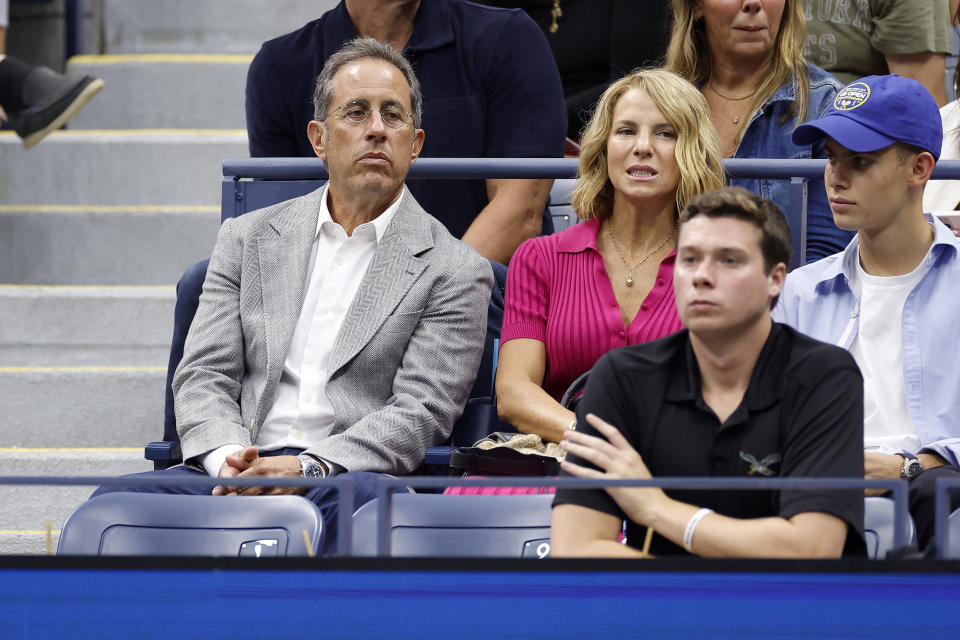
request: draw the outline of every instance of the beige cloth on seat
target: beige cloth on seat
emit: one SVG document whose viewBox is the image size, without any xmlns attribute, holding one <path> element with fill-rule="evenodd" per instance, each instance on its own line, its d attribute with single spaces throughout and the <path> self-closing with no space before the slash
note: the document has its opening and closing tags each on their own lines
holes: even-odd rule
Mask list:
<svg viewBox="0 0 960 640">
<path fill-rule="evenodd" d="M 499 447 L 504 447 L 512 449 L 525 454 L 531 454 L 542 455 L 552 457 L 562 461 L 566 455 L 566 451 L 561 448 L 558 443 L 552 442 L 544 443 L 541 437 L 535 434 L 518 434 L 503 442 L 495 442 L 490 439 L 483 439 L 474 445 L 481 449 L 487 450 Z"/>
</svg>

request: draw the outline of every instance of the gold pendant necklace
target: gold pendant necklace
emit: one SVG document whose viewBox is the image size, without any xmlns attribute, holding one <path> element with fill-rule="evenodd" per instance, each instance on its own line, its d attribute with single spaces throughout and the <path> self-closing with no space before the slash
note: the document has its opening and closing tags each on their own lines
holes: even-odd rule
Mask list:
<svg viewBox="0 0 960 640">
<path fill-rule="evenodd" d="M 625 281 L 627 287 L 632 287 L 634 282 L 632 275 L 634 270 L 645 262 L 649 258 L 663 247 L 677 232 L 676 226 L 670 233 L 657 247 L 632 266 L 628 264 L 623 252 L 622 248 L 612 229 L 612 224 L 608 218 L 607 223 L 607 231 L 612 241 L 617 252 L 627 271 L 627 275 Z"/>
<path fill-rule="evenodd" d="M 551 15 L 552 21 L 548 31 L 551 33 L 556 33 L 559 29 L 558 21 L 564 15 L 561 7 L 560 0 L 553 0 L 553 7 L 551 10 Z"/>
<path fill-rule="evenodd" d="M 707 87 L 719 97 L 729 102 L 741 102 L 750 99 L 756 94 L 759 89 L 759 87 L 750 94 L 744 97 L 736 98 L 730 97 L 723 94 L 716 90 L 714 86 L 708 82 Z M 740 115 L 734 116 L 724 105 L 724 109 L 729 117 L 732 119 L 733 124 L 738 124 L 740 119 Z"/>
</svg>

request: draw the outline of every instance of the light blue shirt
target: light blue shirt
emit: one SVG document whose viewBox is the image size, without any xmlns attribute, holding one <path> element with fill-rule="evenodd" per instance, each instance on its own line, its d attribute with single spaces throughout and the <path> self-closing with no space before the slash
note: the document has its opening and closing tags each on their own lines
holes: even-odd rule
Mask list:
<svg viewBox="0 0 960 640">
<path fill-rule="evenodd" d="M 922 444 L 921 452 L 930 451 L 937 453 L 955 466 L 960 458 L 960 337 L 957 330 L 960 326 L 960 242 L 942 222 L 932 219 L 935 235 L 933 244 L 918 268 L 923 272 L 919 282 L 906 298 L 902 318 L 902 352 L 904 388 L 907 410 Z M 775 321 L 787 324 L 819 340 L 849 349 L 857 335 L 859 324 L 859 300 L 850 285 L 858 257 L 859 239 L 857 235 L 843 251 L 791 272 L 772 315 Z"/>
</svg>

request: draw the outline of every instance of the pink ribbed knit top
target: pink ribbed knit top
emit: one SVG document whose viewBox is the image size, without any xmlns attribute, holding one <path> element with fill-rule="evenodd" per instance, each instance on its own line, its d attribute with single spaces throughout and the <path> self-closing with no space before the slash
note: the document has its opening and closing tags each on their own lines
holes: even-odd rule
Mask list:
<svg viewBox="0 0 960 640">
<path fill-rule="evenodd" d="M 519 338 L 529 338 L 544 342 L 546 349 L 546 370 L 542 387 L 559 401 L 567 387 L 609 350 L 619 347 L 654 340 L 684 328 L 677 313 L 672 280 L 676 252 L 671 252 L 660 264 L 656 281 L 630 324 L 626 329 L 597 244 L 600 221 L 592 220 L 571 227 L 559 233 L 527 240 L 519 247 L 511 260 L 508 272 L 501 342 Z"/>
</svg>

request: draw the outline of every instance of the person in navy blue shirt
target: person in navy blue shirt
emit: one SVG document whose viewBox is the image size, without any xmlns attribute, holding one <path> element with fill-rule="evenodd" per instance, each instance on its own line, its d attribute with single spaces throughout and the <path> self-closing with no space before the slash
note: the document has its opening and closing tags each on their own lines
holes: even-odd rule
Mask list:
<svg viewBox="0 0 960 640">
<path fill-rule="evenodd" d="M 461 0 L 413 0 L 388 4 L 377 0 L 345 0 L 336 7 L 300 29 L 264 43 L 250 66 L 246 91 L 246 113 L 251 157 L 313 157 L 305 129 L 313 117 L 312 94 L 314 83 L 327 58 L 345 42 L 361 34 L 389 42 L 412 61 L 423 91 L 423 127 L 427 134 L 422 157 L 562 157 L 567 118 L 557 64 L 540 29 L 523 11 L 485 7 Z M 549 216 L 544 213 L 551 180 L 412 180 L 407 183 L 418 202 L 452 232 L 488 258 L 506 264 L 521 241 L 553 230 Z"/>
</svg>

